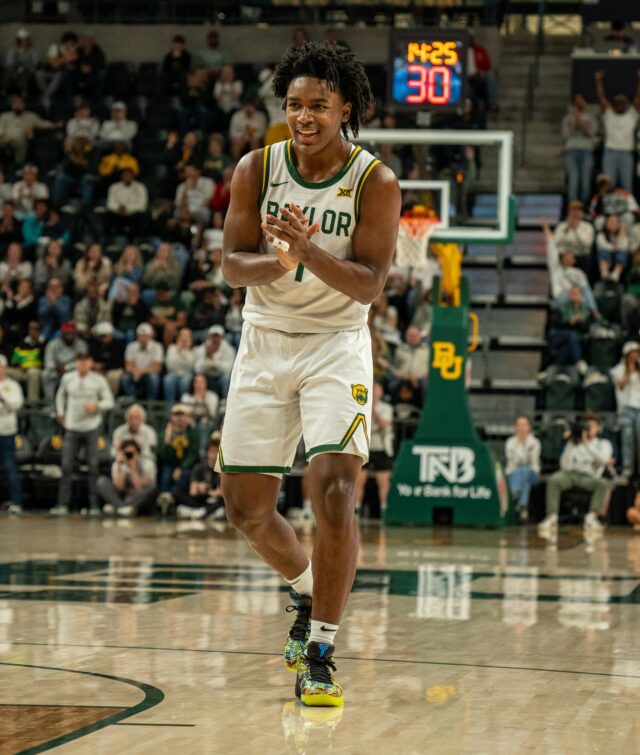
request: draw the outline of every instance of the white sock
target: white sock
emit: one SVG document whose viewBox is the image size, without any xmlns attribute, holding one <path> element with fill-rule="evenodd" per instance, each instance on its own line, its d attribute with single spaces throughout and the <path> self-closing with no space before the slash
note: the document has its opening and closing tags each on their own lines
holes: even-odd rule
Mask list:
<svg viewBox="0 0 640 755">
<path fill-rule="evenodd" d="M 305 514 L 311 514 L 312 512 L 312 504 L 311 499 L 304 499 L 303 502 L 303 510 Z"/>
<path fill-rule="evenodd" d="M 304 571 L 298 576 L 292 580 L 286 580 L 288 583 L 298 595 L 302 595 L 311 596 L 313 592 L 313 578 L 311 561 L 309 561 L 308 565 Z"/>
<path fill-rule="evenodd" d="M 311 629 L 309 638 L 309 642 L 315 642 L 321 644 L 335 645 L 335 636 L 338 630 L 339 626 L 326 622 L 318 621 L 311 619 Z"/>
</svg>

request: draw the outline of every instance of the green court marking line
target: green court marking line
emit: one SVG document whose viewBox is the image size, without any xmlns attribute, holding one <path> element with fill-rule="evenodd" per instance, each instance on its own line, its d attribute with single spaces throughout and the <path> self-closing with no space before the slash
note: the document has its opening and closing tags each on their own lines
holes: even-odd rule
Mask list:
<svg viewBox="0 0 640 755">
<path fill-rule="evenodd" d="M 450 661 L 416 660 L 404 659 L 343 656 L 337 655 L 337 660 L 415 665 L 448 666 L 454 667 L 473 668 L 567 674 L 613 678 L 640 679 L 640 675 L 578 670 L 545 668 L 512 666 L 497 664 L 479 664 Z M 238 655 L 273 657 L 281 657 L 282 653 L 277 653 L 262 651 L 250 651 L 185 648 L 174 648 L 158 646 L 89 645 L 82 644 L 61 643 L 12 642 L 13 645 L 86 648 L 91 649 L 122 649 L 167 652 L 183 652 L 213 654 Z M 4 664 L 8 665 L 21 665 L 19 664 Z M 23 752 L 16 755 L 24 755 Z"/>
<path fill-rule="evenodd" d="M 32 755 L 49 750 L 87 735 L 154 707 L 164 700 L 164 693 L 157 687 L 141 682 L 123 677 L 95 672 L 77 670 L 60 667 L 52 667 L 30 664 L 7 662 L 0 662 L 0 665 L 7 666 L 66 672 L 106 679 L 136 687 L 145 694 L 142 701 L 136 705 L 128 708 L 121 712 L 113 714 L 93 723 L 70 732 L 33 747 L 20 751 L 15 755 Z"/>
</svg>

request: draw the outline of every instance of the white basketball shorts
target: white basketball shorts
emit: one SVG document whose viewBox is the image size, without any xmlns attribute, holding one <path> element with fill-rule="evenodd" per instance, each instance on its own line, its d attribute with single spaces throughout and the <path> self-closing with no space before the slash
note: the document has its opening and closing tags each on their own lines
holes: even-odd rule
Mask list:
<svg viewBox="0 0 640 755">
<path fill-rule="evenodd" d="M 300 437 L 304 438 L 307 459 L 324 452 L 355 454 L 367 462 L 369 451 L 369 429 L 371 422 L 371 393 L 373 374 L 370 334 L 366 326 L 357 330 L 315 334 L 291 334 L 255 326 L 245 322 L 237 357 L 233 367 L 216 470 L 225 473 L 261 473 L 279 477 L 290 471 Z"/>
</svg>

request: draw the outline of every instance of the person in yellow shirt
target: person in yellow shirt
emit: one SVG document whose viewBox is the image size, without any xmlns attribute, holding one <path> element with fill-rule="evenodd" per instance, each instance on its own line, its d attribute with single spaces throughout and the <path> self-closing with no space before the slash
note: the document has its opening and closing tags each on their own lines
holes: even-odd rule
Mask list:
<svg viewBox="0 0 640 755">
<path fill-rule="evenodd" d="M 113 151 L 105 155 L 100 162 L 98 171 L 100 176 L 109 184 L 119 179 L 121 172 L 125 169 L 130 169 L 137 176 L 140 171 L 138 159 L 127 151 L 127 145 L 123 142 L 116 142 L 113 147 Z"/>
</svg>

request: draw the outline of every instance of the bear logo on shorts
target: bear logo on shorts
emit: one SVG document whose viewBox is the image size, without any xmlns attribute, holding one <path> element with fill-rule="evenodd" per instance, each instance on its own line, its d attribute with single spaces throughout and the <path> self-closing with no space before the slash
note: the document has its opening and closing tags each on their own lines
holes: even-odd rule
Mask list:
<svg viewBox="0 0 640 755">
<path fill-rule="evenodd" d="M 360 384 L 352 384 L 351 387 L 352 391 L 352 395 L 358 404 L 363 406 L 367 403 L 368 397 L 368 389 L 364 385 Z"/>
</svg>

